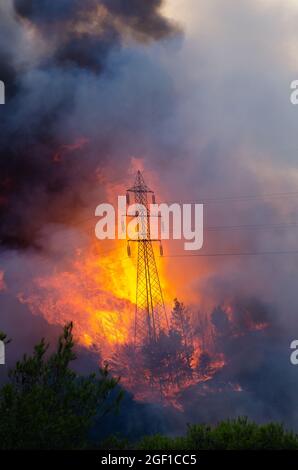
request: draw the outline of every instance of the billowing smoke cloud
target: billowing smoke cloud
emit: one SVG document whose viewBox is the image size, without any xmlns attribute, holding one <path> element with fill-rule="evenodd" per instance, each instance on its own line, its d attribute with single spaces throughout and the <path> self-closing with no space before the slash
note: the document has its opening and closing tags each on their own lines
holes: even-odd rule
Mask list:
<svg viewBox="0 0 298 470">
<path fill-rule="evenodd" d="M 105 2 L 93 0 L 82 2 L 71 0 L 60 2 L 18 0 L 14 2 L 14 9 L 9 1 L 1 6 L 1 29 L 3 37 L 0 48 L 0 78 L 7 83 L 7 105 L 1 109 L 1 170 L 1 220 L 0 237 L 2 245 L 27 247 L 36 243 L 36 235 L 45 222 L 64 222 L 68 215 L 83 207 L 88 187 L 96 184 L 96 171 L 102 167 L 107 155 L 117 158 L 111 148 L 114 138 L 103 129 L 103 125 L 113 133 L 117 132 L 119 126 L 108 116 L 114 104 L 120 109 L 131 90 L 117 90 L 117 76 L 132 58 L 125 59 L 125 51 L 121 52 L 122 45 L 133 36 L 138 41 L 151 41 L 173 35 L 177 31 L 159 12 L 161 2 L 136 1 L 126 5 L 122 2 Z M 118 93 L 119 103 L 108 104 L 106 100 L 113 99 L 113 92 Z M 111 64 L 111 57 L 114 52 L 118 64 Z M 108 89 L 107 80 L 112 82 L 112 89 Z M 129 110 L 125 117 L 130 122 Z M 14 46 L 9 45 L 12 39 Z M 23 48 L 24 56 L 20 57 Z"/>
<path fill-rule="evenodd" d="M 224 310 L 217 308 L 212 315 L 215 326 L 216 343 L 218 350 L 224 352 L 227 364 L 208 382 L 195 385 L 181 394 L 181 401 L 184 405 L 186 422 L 203 422 L 215 424 L 220 420 L 246 416 L 258 422 L 278 421 L 293 429 L 297 430 L 297 413 L 294 405 L 298 387 L 295 368 L 289 362 L 289 347 L 285 333 L 286 327 L 281 330 L 277 317 L 279 313 L 272 305 L 267 305 L 255 299 L 246 299 L 242 297 L 233 304 L 234 316 L 229 318 Z M 260 327 L 269 320 L 270 324 L 265 328 Z M 249 324 L 255 328 L 249 328 Z"/>
<path fill-rule="evenodd" d="M 185 41 L 175 60 L 165 61 L 171 71 L 179 98 L 176 112 L 180 122 L 175 128 L 181 159 L 173 164 L 173 174 L 180 167 L 180 177 L 175 179 L 175 188 L 185 200 L 206 199 L 205 212 L 205 233 L 204 252 L 224 256 L 199 257 L 190 261 L 173 257 L 168 261 L 169 271 L 185 269 L 180 292 L 186 303 L 197 287 L 199 310 L 212 312 L 216 304 L 234 307 L 234 324 L 239 332 L 232 330 L 229 321 L 222 321 L 222 328 L 228 329 L 217 338 L 218 349 L 224 352 L 227 362 L 221 373 L 208 384 L 203 384 L 186 391 L 182 398 L 185 409 L 186 421 L 214 422 L 232 416 L 247 415 L 257 420 L 267 421 L 277 419 L 296 429 L 297 417 L 294 404 L 297 391 L 296 369 L 290 362 L 290 343 L 297 335 L 297 318 L 298 298 L 296 286 L 297 272 L 296 254 L 281 254 L 288 251 L 297 251 L 297 206 L 295 197 L 282 196 L 262 197 L 263 194 L 297 192 L 297 110 L 290 102 L 290 84 L 298 72 L 295 57 L 298 41 L 296 26 L 298 11 L 292 2 L 275 2 L 243 1 L 186 2 L 188 7 L 179 11 L 185 20 Z M 268 323 L 268 328 L 251 331 L 247 327 L 248 321 Z M 240 391 L 232 390 L 231 384 L 240 384 Z M 242 256 L 225 256 L 225 253 L 242 253 Z M 293 227 L 285 226 L 290 222 L 295 222 Z M 174 2 L 175 8 L 179 9 L 179 2 Z M 267 255 L 256 254 L 264 252 L 272 253 Z M 185 145 L 180 147 L 181 137 Z"/>
</svg>

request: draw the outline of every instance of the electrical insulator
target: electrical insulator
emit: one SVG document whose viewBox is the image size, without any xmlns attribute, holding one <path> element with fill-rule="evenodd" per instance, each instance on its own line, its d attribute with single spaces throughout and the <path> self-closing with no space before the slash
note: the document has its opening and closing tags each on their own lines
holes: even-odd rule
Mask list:
<svg viewBox="0 0 298 470">
<path fill-rule="evenodd" d="M 131 249 L 129 243 L 127 246 L 127 251 L 128 257 L 131 257 Z"/>
<path fill-rule="evenodd" d="M 126 199 L 127 205 L 130 205 L 130 197 L 129 193 L 126 193 Z"/>
<path fill-rule="evenodd" d="M 163 256 L 163 248 L 161 244 L 160 245 L 160 256 Z"/>
<path fill-rule="evenodd" d="M 156 204 L 156 199 L 154 194 L 152 194 L 152 203 L 155 204 Z"/>
</svg>

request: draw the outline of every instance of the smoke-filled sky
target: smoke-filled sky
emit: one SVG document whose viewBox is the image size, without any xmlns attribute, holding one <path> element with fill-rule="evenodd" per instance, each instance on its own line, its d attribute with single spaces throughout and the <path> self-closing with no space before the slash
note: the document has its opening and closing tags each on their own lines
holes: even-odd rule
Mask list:
<svg viewBox="0 0 298 470">
<path fill-rule="evenodd" d="M 174 201 L 206 201 L 204 254 L 272 252 L 266 255 L 181 258 L 164 257 L 164 270 L 174 293 L 197 309 L 210 309 L 219 304 L 254 298 L 267 304 L 273 333 L 257 360 L 257 368 L 262 363 L 275 385 L 285 381 L 291 389 L 293 369 L 288 360 L 288 347 L 298 328 L 297 254 L 275 253 L 298 250 L 296 198 L 287 194 L 297 191 L 298 109 L 290 103 L 290 82 L 298 77 L 297 57 L 298 37 L 298 3 L 293 0 L 123 0 L 2 0 L 0 8 L 0 79 L 6 83 L 6 105 L 0 108 L 0 269 L 3 273 L 0 329 L 17 338 L 20 351 L 49 328 L 36 306 L 33 316 L 23 299 L 29 284 L 30 296 L 40 296 L 35 291 L 35 280 L 49 277 L 62 269 L 71 271 L 74 255 L 89 243 L 90 235 L 79 222 L 92 216 L 98 203 L 130 185 L 136 167 L 141 166 L 148 184 L 154 186 L 160 199 Z M 242 354 L 230 374 L 249 383 L 249 374 Z M 262 386 L 254 413 L 264 419 L 270 417 L 270 412 L 263 413 L 266 391 Z M 277 417 L 288 421 L 293 408 L 282 410 L 276 397 Z M 165 255 L 181 254 L 181 247 L 171 244 L 165 247 Z M 245 352 L 257 346 L 247 340 Z M 285 394 L 289 404 L 293 397 L 287 388 Z M 236 356 L 233 346 L 225 352 Z M 280 376 L 274 376 L 276 362 Z M 213 230 L 218 225 L 231 228 Z"/>
</svg>

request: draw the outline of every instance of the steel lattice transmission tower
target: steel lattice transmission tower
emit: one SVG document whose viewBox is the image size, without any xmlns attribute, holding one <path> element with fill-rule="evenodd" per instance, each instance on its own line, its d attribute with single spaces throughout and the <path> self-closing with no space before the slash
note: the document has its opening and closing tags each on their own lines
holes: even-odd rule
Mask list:
<svg viewBox="0 0 298 470">
<path fill-rule="evenodd" d="M 138 242 L 137 274 L 136 297 L 135 324 L 135 346 L 140 346 L 146 341 L 157 341 L 161 331 L 168 329 L 168 323 L 160 281 L 152 243 L 157 240 L 160 244 L 160 239 L 151 240 L 150 231 L 150 211 L 148 197 L 150 195 L 154 204 L 155 200 L 154 192 L 148 188 L 140 171 L 138 171 L 136 177 L 134 186 L 127 190 L 127 201 L 129 205 L 129 193 L 134 193 L 134 201 L 137 206 L 137 211 L 136 215 L 139 229 L 139 237 L 135 240 L 128 239 L 128 250 L 130 255 L 130 249 L 129 242 Z"/>
</svg>

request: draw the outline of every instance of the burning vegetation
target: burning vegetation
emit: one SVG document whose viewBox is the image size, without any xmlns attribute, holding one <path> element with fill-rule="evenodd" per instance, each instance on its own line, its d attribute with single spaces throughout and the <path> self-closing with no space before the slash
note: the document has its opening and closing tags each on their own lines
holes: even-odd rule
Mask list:
<svg viewBox="0 0 298 470">
<path fill-rule="evenodd" d="M 56 263 L 48 274 L 31 279 L 18 295 L 19 300 L 28 306 L 34 314 L 42 314 L 51 325 L 63 325 L 73 320 L 78 343 L 97 354 L 99 360 L 108 362 L 114 375 L 121 376 L 122 384 L 139 399 L 145 401 L 168 401 L 179 408 L 179 396 L 182 391 L 197 384 L 209 383 L 225 366 L 229 360 L 228 344 L 235 339 L 253 332 L 261 332 L 270 326 L 266 308 L 257 302 L 231 301 L 198 312 L 194 306 L 188 307 L 175 298 L 173 307 L 168 287 L 172 282 L 163 268 L 162 257 L 156 256 L 150 234 L 148 221 L 150 217 L 147 195 L 153 193 L 146 185 L 142 176 L 138 170 L 135 186 L 128 190 L 134 193 L 136 203 L 142 202 L 146 214 L 137 214 L 146 236 L 138 239 L 137 257 L 123 257 L 123 246 L 120 241 L 113 241 L 113 246 L 106 252 L 101 251 L 100 243 L 91 238 L 84 248 L 74 248 L 74 257 L 67 265 Z M 241 384 L 229 383 L 234 391 L 242 391 Z M 172 285 L 171 292 L 176 289 Z"/>
<path fill-rule="evenodd" d="M 121 376 L 121 383 L 139 399 L 147 401 L 163 401 L 171 403 L 179 408 L 179 395 L 181 391 L 196 384 L 208 382 L 212 384 L 212 379 L 228 362 L 229 352 L 225 350 L 227 344 L 231 341 L 254 331 L 262 333 L 269 325 L 266 308 L 257 302 L 237 302 L 215 307 L 209 312 L 198 311 L 193 307 L 187 307 L 176 298 L 168 318 L 170 327 L 163 329 L 155 340 L 146 339 L 136 346 L 134 341 L 136 268 L 134 258 L 121 258 L 115 249 L 104 256 L 100 255 L 96 245 L 89 249 L 89 253 L 78 251 L 73 265 L 66 270 L 47 276 L 37 278 L 19 293 L 19 300 L 28 305 L 33 314 L 42 314 L 50 324 L 58 324 L 62 325 L 71 320 L 75 321 L 75 334 L 79 343 L 97 354 L 99 361 L 103 360 L 109 363 L 112 373 Z M 241 386 L 235 383 L 231 385 L 234 390 L 241 391 Z M 166 298 L 166 303 L 170 311 L 170 299 Z M 164 284 L 162 269 L 160 282 Z"/>
</svg>

